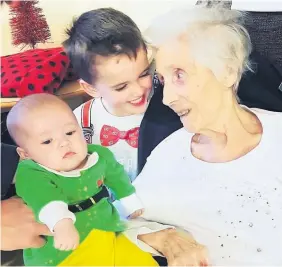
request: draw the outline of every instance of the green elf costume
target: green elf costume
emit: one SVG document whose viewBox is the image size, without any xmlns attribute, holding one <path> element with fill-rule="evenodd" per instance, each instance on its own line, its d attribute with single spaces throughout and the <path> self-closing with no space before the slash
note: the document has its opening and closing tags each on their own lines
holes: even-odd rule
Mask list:
<svg viewBox="0 0 282 267">
<path fill-rule="evenodd" d="M 86 238 L 93 229 L 97 229 L 109 232 L 113 232 L 117 233 L 123 231 L 126 227 L 125 223 L 121 220 L 117 211 L 107 198 L 105 197 L 85 210 L 80 211 L 74 214 L 69 210 L 70 204 L 72 207 L 88 199 L 100 192 L 105 185 L 112 190 L 117 200 L 120 200 L 122 205 L 131 213 L 143 207 L 142 206 L 135 194 L 135 189 L 131 184 L 129 178 L 124 170 L 123 166 L 116 161 L 112 153 L 107 148 L 97 145 L 88 145 L 88 159 L 84 168 L 68 172 L 56 172 L 38 164 L 31 160 L 25 160 L 20 163 L 16 175 L 16 189 L 17 193 L 33 211 L 35 214 L 37 221 L 45 223 L 51 231 L 57 222 L 64 218 L 72 218 L 75 222 L 74 224 L 80 235 L 80 243 Z M 70 255 L 73 251 L 61 251 L 54 248 L 52 235 L 46 238 L 46 243 L 43 247 L 36 249 L 33 248 L 24 250 L 24 261 L 26 265 L 49 266 L 58 265 Z"/>
</svg>

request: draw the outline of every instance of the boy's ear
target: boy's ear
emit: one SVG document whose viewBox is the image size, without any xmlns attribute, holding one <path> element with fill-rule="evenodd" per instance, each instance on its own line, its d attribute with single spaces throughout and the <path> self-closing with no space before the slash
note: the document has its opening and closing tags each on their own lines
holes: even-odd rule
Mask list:
<svg viewBox="0 0 282 267">
<path fill-rule="evenodd" d="M 23 148 L 19 147 L 18 146 L 16 150 L 21 160 L 29 159 L 29 155 L 28 154 Z"/>
<path fill-rule="evenodd" d="M 86 93 L 94 98 L 99 98 L 100 96 L 100 95 L 97 89 L 92 86 L 83 80 L 81 78 L 79 81 L 80 85 Z"/>
</svg>

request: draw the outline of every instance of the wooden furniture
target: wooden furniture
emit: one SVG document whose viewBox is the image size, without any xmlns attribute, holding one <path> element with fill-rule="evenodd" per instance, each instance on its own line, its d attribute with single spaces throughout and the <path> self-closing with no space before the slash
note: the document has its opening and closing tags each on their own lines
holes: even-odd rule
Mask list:
<svg viewBox="0 0 282 267">
<path fill-rule="evenodd" d="M 80 86 L 79 82 L 75 81 L 70 81 L 72 82 L 68 82 L 64 83 L 62 87 L 57 91 L 56 95 L 62 99 L 65 100 L 75 97 L 80 96 L 86 96 L 86 94 L 82 88 Z M 1 98 L 1 113 L 3 112 L 7 112 L 21 99 L 19 98 Z"/>
</svg>

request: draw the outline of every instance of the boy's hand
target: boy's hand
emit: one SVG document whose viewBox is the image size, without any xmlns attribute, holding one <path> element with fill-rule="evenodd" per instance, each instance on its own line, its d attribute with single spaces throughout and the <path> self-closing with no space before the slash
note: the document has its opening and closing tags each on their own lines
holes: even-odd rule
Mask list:
<svg viewBox="0 0 282 267">
<path fill-rule="evenodd" d="M 144 209 L 140 209 L 134 212 L 130 215 L 127 217 L 130 219 L 134 219 L 140 216 L 144 213 Z"/>
<path fill-rule="evenodd" d="M 79 244 L 79 234 L 73 223 L 74 222 L 70 219 L 62 219 L 55 225 L 54 230 L 54 247 L 59 250 L 63 250 L 65 251 L 72 250 L 76 249 Z"/>
</svg>

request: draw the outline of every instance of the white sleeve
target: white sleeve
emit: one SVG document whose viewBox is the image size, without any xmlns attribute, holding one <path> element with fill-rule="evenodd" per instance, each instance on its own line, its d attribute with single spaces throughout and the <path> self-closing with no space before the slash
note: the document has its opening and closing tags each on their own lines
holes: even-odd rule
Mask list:
<svg viewBox="0 0 282 267">
<path fill-rule="evenodd" d="M 54 228 L 55 226 L 60 220 L 68 218 L 73 220 L 74 223 L 76 219 L 76 218 L 74 214 L 68 210 L 68 206 L 65 202 L 61 201 L 51 201 L 42 208 L 39 213 L 39 220 L 43 223 L 47 225 L 51 232 L 54 232 Z"/>
<path fill-rule="evenodd" d="M 161 254 L 153 248 L 148 245 L 142 241 L 138 239 L 138 236 L 143 234 L 147 234 L 157 232 L 165 229 L 174 228 L 173 226 L 163 225 L 156 222 L 150 222 L 140 218 L 134 220 L 130 220 L 128 223 L 128 229 L 124 232 L 123 233 L 130 241 L 136 245 L 142 250 L 158 256 L 164 256 Z"/>
<path fill-rule="evenodd" d="M 127 197 L 121 198 L 121 199 L 114 202 L 113 204 L 119 212 L 121 216 L 126 218 L 134 212 L 140 209 L 143 209 L 144 207 L 141 201 L 135 193 Z"/>
</svg>

